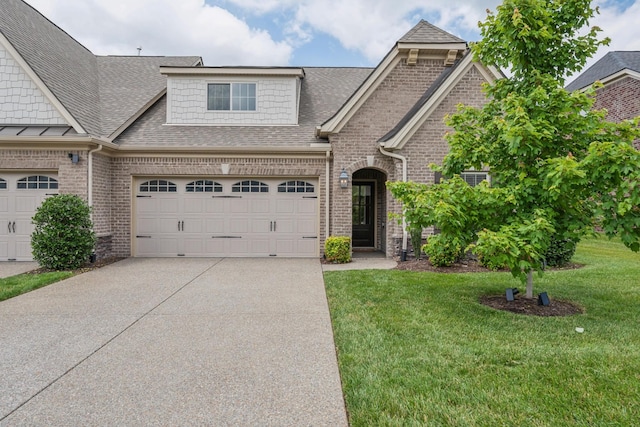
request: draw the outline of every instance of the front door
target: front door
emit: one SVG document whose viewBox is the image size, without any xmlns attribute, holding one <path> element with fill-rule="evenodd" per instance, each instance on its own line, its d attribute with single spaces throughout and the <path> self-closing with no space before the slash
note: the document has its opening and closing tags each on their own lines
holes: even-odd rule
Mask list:
<svg viewBox="0 0 640 427">
<path fill-rule="evenodd" d="M 352 186 L 352 241 L 354 247 L 374 247 L 375 225 L 375 217 L 374 182 L 362 183 L 354 182 Z"/>
</svg>

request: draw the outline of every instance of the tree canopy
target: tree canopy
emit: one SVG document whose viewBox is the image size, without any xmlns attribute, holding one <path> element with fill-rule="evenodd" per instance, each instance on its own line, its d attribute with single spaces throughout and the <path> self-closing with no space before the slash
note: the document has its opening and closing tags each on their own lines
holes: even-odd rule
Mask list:
<svg viewBox="0 0 640 427">
<path fill-rule="evenodd" d="M 565 75 L 581 69 L 599 46 L 608 44 L 608 39 L 598 40 L 599 28 L 584 29 L 597 10 L 592 9 L 589 0 L 507 0 L 480 25 L 482 40 L 470 46 L 475 60 L 505 70 L 509 76 L 484 87 L 488 101 L 480 108 L 460 105 L 456 113 L 446 119 L 452 131 L 445 136 L 450 149 L 441 166 L 431 165 L 447 179 L 436 185 L 397 182 L 388 184 L 393 195 L 403 203 L 407 222 L 414 227 L 437 226 L 441 233 L 435 238 L 430 238 L 425 246 L 427 254 L 448 251 L 457 256 L 471 249 L 487 266 L 507 266 L 515 276 L 525 280 L 532 270 L 539 270 L 552 240 L 575 245 L 581 237 L 599 227 L 609 236 L 619 235 L 626 246 L 635 251 L 640 250 L 640 153 L 633 146 L 633 140 L 640 138 L 639 119 L 615 123 L 605 120 L 606 112 L 592 109 L 598 84 L 585 91 L 568 92 L 564 89 Z M 471 188 L 458 176 L 462 171 L 473 170 L 489 170 L 491 181 Z"/>
</svg>

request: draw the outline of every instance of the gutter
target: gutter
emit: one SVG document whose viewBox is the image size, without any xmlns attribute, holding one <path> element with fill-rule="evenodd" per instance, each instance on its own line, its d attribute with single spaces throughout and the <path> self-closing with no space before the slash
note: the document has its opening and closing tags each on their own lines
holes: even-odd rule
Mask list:
<svg viewBox="0 0 640 427">
<path fill-rule="evenodd" d="M 385 150 L 384 146 L 380 145 L 378 150 L 384 155 L 396 159 L 400 160 L 402 163 L 402 182 L 407 182 L 408 178 L 407 169 L 407 160 L 404 156 L 394 153 Z M 407 258 L 408 246 L 408 233 L 406 227 L 406 219 L 403 208 L 402 219 L 402 228 L 403 232 L 402 243 L 402 248 L 401 261 L 405 262 Z"/>
<path fill-rule="evenodd" d="M 330 181 L 330 172 L 331 152 L 327 149 L 326 153 L 325 190 L 326 194 L 325 209 L 325 241 L 330 235 L 330 227 L 329 223 L 330 219 L 330 194 L 331 190 Z"/>
<path fill-rule="evenodd" d="M 93 205 L 93 153 L 99 152 L 103 149 L 103 145 L 98 143 L 98 147 L 88 152 L 88 192 L 87 197 L 88 195 L 88 204 L 91 209 Z M 93 223 L 93 214 L 92 209 L 90 212 L 90 218 Z"/>
</svg>

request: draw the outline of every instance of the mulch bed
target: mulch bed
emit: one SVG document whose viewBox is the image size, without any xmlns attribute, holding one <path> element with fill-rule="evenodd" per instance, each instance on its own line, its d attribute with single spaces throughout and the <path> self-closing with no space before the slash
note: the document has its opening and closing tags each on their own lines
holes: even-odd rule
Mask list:
<svg viewBox="0 0 640 427">
<path fill-rule="evenodd" d="M 74 275 L 83 273 L 100 268 L 107 265 L 114 263 L 123 259 L 123 257 L 112 257 L 100 259 L 93 263 L 88 262 L 83 266 L 79 268 L 71 271 L 75 274 Z M 30 271 L 26 274 L 38 274 L 56 271 L 41 267 L 40 268 Z"/>
<path fill-rule="evenodd" d="M 505 295 L 496 295 L 492 296 L 484 296 L 480 298 L 480 303 L 498 310 L 509 311 L 518 314 L 540 316 L 566 316 L 583 313 L 583 309 L 571 302 L 551 299 L 548 306 L 538 305 L 537 298 L 529 299 L 517 296 L 513 301 L 507 301 Z"/>
<path fill-rule="evenodd" d="M 403 262 L 398 262 L 396 269 L 401 270 L 446 273 L 468 273 L 491 272 L 493 271 L 479 264 L 477 260 L 470 259 L 466 259 L 456 263 L 449 267 L 434 267 L 425 257 L 418 260 L 414 259 Z M 566 270 L 570 270 L 582 268 L 585 265 L 574 263 L 570 263 L 562 268 L 548 268 L 548 271 Z M 507 270 L 499 270 L 502 271 L 509 271 Z"/>
<path fill-rule="evenodd" d="M 582 308 L 570 302 L 550 299 L 550 303 L 548 306 L 538 305 L 537 298 L 529 299 L 517 295 L 514 301 L 506 301 L 506 296 L 504 295 L 484 296 L 480 298 L 480 302 L 485 305 L 496 309 L 525 315 L 546 316 L 565 316 L 583 313 Z M 469 273 L 490 272 L 492 271 L 479 264 L 476 260 L 470 259 L 463 260 L 448 267 L 436 267 L 430 264 L 429 260 L 424 258 L 418 260 L 414 259 L 403 262 L 399 262 L 396 269 L 403 270 L 421 272 L 454 273 Z M 575 263 L 571 263 L 566 266 L 559 268 L 549 268 L 548 271 L 563 270 L 570 270 L 582 268 L 584 265 Z"/>
</svg>

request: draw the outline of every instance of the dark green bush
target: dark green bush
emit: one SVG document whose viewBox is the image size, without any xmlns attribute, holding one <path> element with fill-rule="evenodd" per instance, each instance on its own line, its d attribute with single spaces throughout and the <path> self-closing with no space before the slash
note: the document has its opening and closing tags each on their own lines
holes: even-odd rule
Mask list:
<svg viewBox="0 0 640 427">
<path fill-rule="evenodd" d="M 33 218 L 35 229 L 31 236 L 31 244 L 34 259 L 43 267 L 55 270 L 65 270 L 78 268 L 87 262 L 95 246 L 95 236 L 90 218 L 90 209 L 84 200 L 77 196 L 73 195 L 62 194 L 51 197 L 45 200 L 37 210 Z"/>
<path fill-rule="evenodd" d="M 552 236 L 548 247 L 544 256 L 545 257 L 547 266 L 554 267 L 561 267 L 566 265 L 571 261 L 576 249 L 576 242 L 569 239 L 560 239 L 555 236 Z"/>
<path fill-rule="evenodd" d="M 325 257 L 328 261 L 338 263 L 346 263 L 351 261 L 351 238 L 347 236 L 331 236 L 326 239 L 325 246 Z"/>
</svg>

